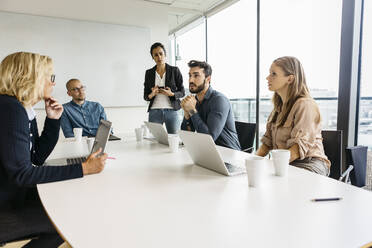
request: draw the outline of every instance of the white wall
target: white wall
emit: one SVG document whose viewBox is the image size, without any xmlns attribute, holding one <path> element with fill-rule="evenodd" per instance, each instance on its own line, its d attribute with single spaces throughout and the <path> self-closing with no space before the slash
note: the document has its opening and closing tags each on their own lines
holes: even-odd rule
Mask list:
<svg viewBox="0 0 372 248">
<path fill-rule="evenodd" d="M 147 120 L 147 107 L 136 107 L 114 108 L 110 107 L 105 109 L 107 116 L 108 120 L 110 120 L 113 124 L 113 129 L 115 134 L 126 134 L 130 133 L 134 135 L 134 129 L 144 124 L 143 121 Z M 43 128 L 46 115 L 45 110 L 38 109 L 36 112 L 37 123 L 40 135 Z M 64 138 L 62 131 L 60 133 L 60 138 Z"/>
<path fill-rule="evenodd" d="M 62 0 L 64 1 L 50 0 L 1 0 L 0 3 L 0 10 L 12 12 L 36 15 L 81 20 L 118 24 L 130 25 L 143 27 L 147 27 L 151 29 L 151 42 L 159 41 L 167 45 L 168 27 L 168 14 L 166 6 L 156 5 L 140 1 L 126 0 Z"/>
<path fill-rule="evenodd" d="M 0 0 L 0 10 L 5 11 L 43 16 L 100 22 L 107 23 L 128 25 L 151 28 L 151 43 L 159 41 L 164 44 L 168 44 L 168 19 L 166 6 L 156 6 L 145 2 L 129 0 L 65 0 L 61 1 L 53 0 Z M 140 125 L 147 119 L 146 107 L 124 107 L 120 108 L 105 108 L 109 120 L 112 121 L 115 133 L 122 133 L 131 132 Z M 45 114 L 45 110 L 37 110 L 39 131 L 42 130 Z M 6 38 L 6 34 L 2 34 L 2 39 Z M 56 82 L 60 84 L 65 82 Z M 90 99 L 88 94 L 87 99 Z"/>
<path fill-rule="evenodd" d="M 129 107 L 122 109 L 124 108 L 105 108 L 108 120 L 109 120 L 114 123 L 113 124 L 113 128 L 115 133 L 130 133 L 134 134 L 134 129 L 144 124 L 143 121 L 147 121 L 148 117 L 147 110 L 147 106 L 145 107 Z"/>
</svg>

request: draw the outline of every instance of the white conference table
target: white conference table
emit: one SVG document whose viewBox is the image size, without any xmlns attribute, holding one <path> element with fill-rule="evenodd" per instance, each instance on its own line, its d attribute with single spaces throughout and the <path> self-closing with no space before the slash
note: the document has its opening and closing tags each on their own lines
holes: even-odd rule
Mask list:
<svg viewBox="0 0 372 248">
<path fill-rule="evenodd" d="M 123 141 L 113 141 L 108 143 L 106 151 L 117 160 L 108 160 L 105 168 L 102 173 L 68 181 L 38 185 L 38 190 L 45 209 L 59 231 L 74 248 L 113 247 L 147 248 L 152 247 L 223 248 L 254 247 L 348 247 L 359 247 L 372 241 L 372 192 L 367 191 L 341 182 L 300 169 L 290 167 L 288 177 L 274 177 L 272 164 L 268 164 L 265 184 L 259 188 L 248 187 L 246 175 L 227 177 L 194 165 L 185 148 L 181 148 L 178 153 L 170 153 L 168 147 L 146 140 L 139 142 L 127 138 Z M 220 152 L 232 161 L 242 160 L 250 154 L 219 148 Z M 321 197 L 343 197 L 342 201 L 328 202 L 312 202 L 311 199 Z"/>
</svg>

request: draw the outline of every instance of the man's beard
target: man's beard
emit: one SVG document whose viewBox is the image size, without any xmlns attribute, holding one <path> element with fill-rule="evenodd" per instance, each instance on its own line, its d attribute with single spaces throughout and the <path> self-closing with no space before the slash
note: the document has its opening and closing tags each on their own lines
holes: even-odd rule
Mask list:
<svg viewBox="0 0 372 248">
<path fill-rule="evenodd" d="M 204 79 L 203 84 L 199 86 L 194 90 L 191 90 L 189 87 L 190 92 L 193 93 L 197 94 L 204 90 L 205 88 L 206 79 Z"/>
<path fill-rule="evenodd" d="M 85 98 L 87 97 L 83 96 L 81 97 L 80 97 L 75 98 L 79 101 L 85 101 Z"/>
</svg>

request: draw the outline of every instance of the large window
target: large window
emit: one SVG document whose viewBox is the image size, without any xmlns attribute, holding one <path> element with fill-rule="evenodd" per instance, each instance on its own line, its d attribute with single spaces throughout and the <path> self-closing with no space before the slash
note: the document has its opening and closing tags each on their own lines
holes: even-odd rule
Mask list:
<svg viewBox="0 0 372 248">
<path fill-rule="evenodd" d="M 179 31 L 182 34 L 176 34 L 175 56 L 176 64 L 181 71 L 183 76 L 185 89 L 188 89 L 188 76 L 189 68 L 187 64 L 190 60 L 199 60 L 206 61 L 205 32 L 205 23 L 204 19 L 201 19 L 196 22 L 192 24 L 184 30 Z"/>
<path fill-rule="evenodd" d="M 256 1 L 242 0 L 227 8 L 209 18 L 208 19 L 208 61 L 211 65 L 213 70 L 211 85 L 212 87 L 226 95 L 231 101 L 235 117 L 234 119 L 249 122 L 256 122 L 255 116 L 256 112 L 255 104 L 256 90 Z"/>
<path fill-rule="evenodd" d="M 303 65 L 305 71 L 308 87 L 310 88 L 311 94 L 316 100 L 320 109 L 322 117 L 322 124 L 324 129 L 336 129 L 337 121 L 337 104 L 339 73 L 342 1 L 336 0 L 330 0 L 326 1 L 322 0 L 279 0 L 275 1 L 261 1 L 261 73 L 260 78 L 261 82 L 260 133 L 264 131 L 267 118 L 272 108 L 270 101 L 272 94 L 267 88 L 266 77 L 268 74 L 271 63 L 275 59 L 282 56 L 293 56 L 298 58 Z"/>
<path fill-rule="evenodd" d="M 359 125 L 358 140 L 358 144 L 363 145 L 369 146 L 369 149 L 372 149 L 372 69 L 371 71 L 372 65 L 372 2 L 367 0 L 368 1 L 364 1 L 364 17 L 363 24 L 362 57 L 361 61 L 362 65 L 361 70 L 361 84 L 360 95 L 361 97 L 359 107 Z"/>
<path fill-rule="evenodd" d="M 175 35 L 170 35 L 168 38 L 168 47 L 167 58 L 167 62 L 171 65 L 176 65 L 175 58 L 176 49 L 175 48 L 176 44 L 175 43 Z"/>
<path fill-rule="evenodd" d="M 345 50 L 340 57 L 342 9 L 343 5 L 348 7 L 347 1 L 333 0 L 290 0 L 260 1 L 260 75 L 256 75 L 256 49 L 257 1 L 241 0 L 213 15 L 207 12 L 207 19 L 202 19 L 175 33 L 175 42 L 173 47 L 175 62 L 183 74 L 187 89 L 188 69 L 187 63 L 190 59 L 207 60 L 211 64 L 213 71 L 211 84 L 213 88 L 223 93 L 230 99 L 236 120 L 251 122 L 256 122 L 256 77 L 260 78 L 260 111 L 259 115 L 260 137 L 265 130 L 267 118 L 273 107 L 271 102 L 272 94 L 267 88 L 266 77 L 273 60 L 282 56 L 295 56 L 302 62 L 311 94 L 318 104 L 321 112 L 323 129 L 336 129 L 338 112 L 340 119 L 346 119 L 338 109 L 338 89 L 340 77 L 344 81 L 344 75 L 340 73 L 340 58 L 349 59 Z M 371 59 L 372 26 L 371 1 L 365 1 L 362 68 L 360 114 L 359 143 L 371 146 L 367 141 L 372 140 L 372 75 L 368 70 Z M 344 18 L 346 27 L 353 25 L 347 14 Z M 348 131 L 343 125 L 344 121 L 337 126 L 345 129 L 345 135 Z M 341 61 L 343 66 L 347 65 L 346 61 Z"/>
</svg>

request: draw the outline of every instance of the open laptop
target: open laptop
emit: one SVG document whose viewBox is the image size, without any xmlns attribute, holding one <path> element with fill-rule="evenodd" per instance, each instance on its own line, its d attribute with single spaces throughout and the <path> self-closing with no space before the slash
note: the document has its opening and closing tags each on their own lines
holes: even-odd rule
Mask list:
<svg viewBox="0 0 372 248">
<path fill-rule="evenodd" d="M 158 123 L 144 121 L 145 124 L 154 137 L 160 144 L 169 145 L 168 140 L 168 134 L 163 125 Z"/>
<path fill-rule="evenodd" d="M 194 163 L 200 166 L 217 172 L 224 175 L 228 176 L 232 176 L 240 174 L 247 173 L 245 168 L 230 164 L 225 162 L 218 151 L 214 142 L 211 136 L 207 134 L 185 131 L 181 130 L 179 135 L 185 146 L 188 152 Z"/>
<path fill-rule="evenodd" d="M 74 157 L 55 159 L 48 160 L 45 165 L 63 165 L 68 164 L 66 165 L 81 163 L 85 161 L 89 155 L 95 152 L 100 148 L 102 148 L 102 150 L 100 154 L 99 155 L 103 154 L 110 134 L 111 128 L 112 123 L 108 121 L 104 120 L 100 120 L 100 124 L 98 128 L 92 149 L 89 154 L 86 154 L 86 156 Z"/>
<path fill-rule="evenodd" d="M 112 134 L 110 134 L 109 137 L 108 141 L 109 140 L 110 141 L 121 140 L 121 138 L 116 136 Z"/>
</svg>

